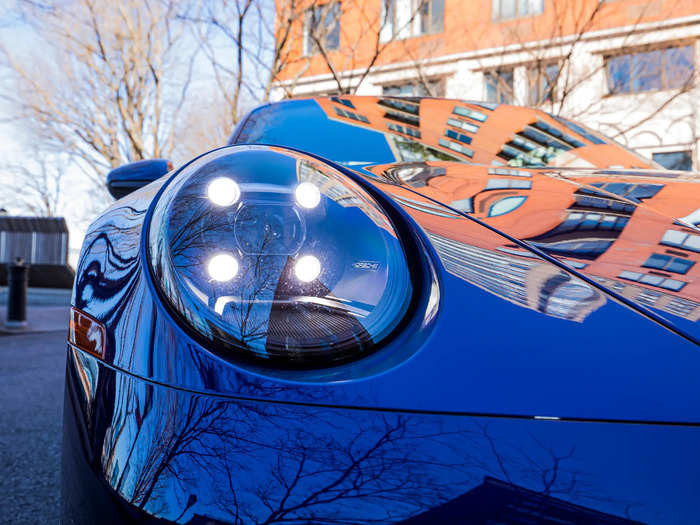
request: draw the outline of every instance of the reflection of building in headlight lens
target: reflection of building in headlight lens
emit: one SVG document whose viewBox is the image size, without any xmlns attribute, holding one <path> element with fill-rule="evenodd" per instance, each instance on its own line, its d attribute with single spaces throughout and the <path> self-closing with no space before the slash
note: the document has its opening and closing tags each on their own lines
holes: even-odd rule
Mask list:
<svg viewBox="0 0 700 525">
<path fill-rule="evenodd" d="M 210 182 L 207 188 L 207 196 L 213 204 L 220 206 L 229 206 L 235 203 L 240 198 L 240 190 L 238 184 L 233 180 L 227 177 L 219 177 Z"/>
<path fill-rule="evenodd" d="M 295 191 L 296 202 L 301 206 L 308 209 L 314 208 L 320 203 L 320 192 L 317 186 L 310 182 L 302 182 L 297 187 Z"/>
<path fill-rule="evenodd" d="M 207 265 L 207 271 L 212 280 L 222 282 L 226 282 L 232 280 L 238 272 L 238 262 L 232 255 L 223 253 L 214 256 L 210 259 Z"/>
<path fill-rule="evenodd" d="M 318 259 L 311 255 L 306 255 L 298 259 L 294 266 L 294 271 L 297 278 L 303 282 L 310 282 L 316 279 L 320 275 L 321 269 L 321 265 Z"/>
</svg>

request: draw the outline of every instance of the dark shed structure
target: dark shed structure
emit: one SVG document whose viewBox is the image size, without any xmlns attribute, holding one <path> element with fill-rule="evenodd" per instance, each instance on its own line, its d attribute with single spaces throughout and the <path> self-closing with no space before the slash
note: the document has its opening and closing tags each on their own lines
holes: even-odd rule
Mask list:
<svg viewBox="0 0 700 525">
<path fill-rule="evenodd" d="M 0 286 L 7 286 L 7 265 L 21 257 L 26 263 L 31 265 L 29 275 L 29 287 L 70 288 L 73 282 L 74 272 L 68 264 L 68 229 L 65 219 L 61 217 L 28 217 L 0 215 Z"/>
</svg>

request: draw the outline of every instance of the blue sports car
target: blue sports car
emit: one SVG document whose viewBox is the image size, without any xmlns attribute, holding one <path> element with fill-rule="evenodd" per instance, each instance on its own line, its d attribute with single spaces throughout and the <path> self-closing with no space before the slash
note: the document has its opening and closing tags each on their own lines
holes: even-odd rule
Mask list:
<svg viewBox="0 0 700 525">
<path fill-rule="evenodd" d="M 462 100 L 339 96 L 268 104 L 253 111 L 235 129 L 228 144 L 174 169 L 164 160 L 142 161 L 113 170 L 107 178 L 111 193 L 120 198 L 89 227 L 80 256 L 72 298 L 64 408 L 63 523 L 302 524 L 390 523 L 563 524 L 699 523 L 700 471 L 700 175 L 666 170 L 581 124 L 535 109 Z"/>
</svg>

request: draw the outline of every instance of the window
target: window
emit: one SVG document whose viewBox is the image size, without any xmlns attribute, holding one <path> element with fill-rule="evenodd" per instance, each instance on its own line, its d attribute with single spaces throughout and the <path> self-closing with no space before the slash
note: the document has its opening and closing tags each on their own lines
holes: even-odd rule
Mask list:
<svg viewBox="0 0 700 525">
<path fill-rule="evenodd" d="M 628 217 L 598 213 L 570 212 L 562 223 L 549 233 L 548 231 L 548 235 L 557 234 L 573 231 L 585 231 L 595 230 L 622 231 L 628 223 Z"/>
<path fill-rule="evenodd" d="M 680 47 L 672 47 L 610 56 L 606 57 L 608 87 L 610 94 L 650 91 L 683 87 L 691 81 L 694 72 L 693 53 L 693 47 L 689 45 Z"/>
<path fill-rule="evenodd" d="M 488 217 L 492 217 L 504 215 L 513 211 L 522 205 L 528 197 L 522 196 L 514 196 L 512 197 L 506 197 L 499 200 L 490 206 L 488 213 Z"/>
<path fill-rule="evenodd" d="M 337 115 L 342 117 L 347 118 L 365 123 L 369 123 L 369 120 L 363 115 L 357 114 L 353 112 L 345 110 L 336 106 L 332 106 Z"/>
<path fill-rule="evenodd" d="M 644 264 L 643 267 L 653 268 L 670 272 L 684 274 L 694 265 L 694 261 L 677 257 L 673 257 L 669 255 L 653 253 Z"/>
<path fill-rule="evenodd" d="M 532 185 L 531 181 L 527 180 L 492 178 L 488 179 L 488 180 L 484 190 L 516 189 L 531 189 Z"/>
<path fill-rule="evenodd" d="M 596 182 L 589 185 L 625 198 L 639 204 L 642 200 L 654 197 L 664 186 L 659 184 L 641 184 L 619 183 L 600 183 Z M 585 188 L 581 188 L 575 193 L 589 194 L 604 198 L 605 195 L 594 190 Z"/>
<path fill-rule="evenodd" d="M 419 29 L 419 34 L 439 33 L 443 31 L 444 27 L 444 0 L 431 0 L 423 2 L 417 14 Z"/>
<path fill-rule="evenodd" d="M 492 0 L 492 20 L 502 20 L 520 17 L 530 16 L 543 13 L 544 7 L 544 0 Z"/>
<path fill-rule="evenodd" d="M 467 213 L 473 213 L 473 201 L 471 197 L 453 201 L 450 203 L 450 207 L 457 210 Z"/>
<path fill-rule="evenodd" d="M 662 239 L 660 244 L 675 247 L 700 253 L 700 235 L 695 235 L 675 230 L 667 230 Z"/>
<path fill-rule="evenodd" d="M 638 272 L 628 271 L 623 271 L 617 276 L 620 278 L 653 286 L 662 288 L 673 291 L 679 291 L 688 283 L 674 279 L 666 278 L 662 276 L 643 274 Z"/>
<path fill-rule="evenodd" d="M 411 136 L 417 138 L 421 138 L 421 134 L 419 130 L 408 126 L 403 126 L 389 122 L 387 125 L 388 129 Z"/>
<path fill-rule="evenodd" d="M 554 115 L 549 115 L 551 116 L 560 123 L 567 127 L 568 129 L 577 133 L 594 144 L 606 144 L 606 141 L 599 137 L 593 134 L 593 132 L 583 127 L 578 124 L 563 117 L 558 116 Z"/>
<path fill-rule="evenodd" d="M 427 96 L 444 97 L 444 81 L 441 79 L 433 80 L 423 81 L 419 80 L 400 84 L 388 85 L 382 87 L 382 94 L 385 96 L 404 96 L 423 97 Z"/>
<path fill-rule="evenodd" d="M 464 107 L 456 106 L 453 110 L 453 114 L 469 118 L 475 120 L 479 122 L 483 122 L 487 120 L 487 115 L 478 111 L 472 110 Z"/>
<path fill-rule="evenodd" d="M 382 0 L 382 25 L 380 31 L 380 41 L 386 42 L 396 39 L 408 38 L 425 34 L 438 33 L 444 31 L 444 0 Z"/>
<path fill-rule="evenodd" d="M 340 33 L 340 19 L 341 11 L 339 2 L 325 4 L 308 9 L 305 14 L 303 47 L 304 55 L 309 56 L 319 52 L 318 43 L 321 43 L 326 51 L 339 49 Z"/>
<path fill-rule="evenodd" d="M 553 242 L 530 242 L 535 246 L 550 254 L 566 257 L 573 257 L 583 259 L 594 260 L 606 251 L 612 244 L 614 240 L 598 239 L 591 240 L 572 240 Z"/>
<path fill-rule="evenodd" d="M 652 159 L 666 169 L 675 170 L 692 171 L 692 152 L 687 150 L 685 151 L 668 152 L 652 153 Z"/>
<path fill-rule="evenodd" d="M 485 87 L 485 94 L 487 102 L 502 103 L 512 103 L 513 99 L 513 69 L 504 69 L 496 71 L 488 72 L 484 73 Z"/>
<path fill-rule="evenodd" d="M 452 150 L 463 154 L 470 158 L 473 157 L 474 151 L 456 142 L 441 138 L 439 141 L 439 145 L 448 148 Z"/>
<path fill-rule="evenodd" d="M 472 138 L 466 135 L 457 132 L 451 129 L 447 129 L 445 132 L 445 135 L 450 138 L 457 140 L 466 144 L 471 144 Z"/>
<path fill-rule="evenodd" d="M 528 96 L 530 105 L 540 105 L 546 102 L 552 102 L 556 100 L 556 85 L 560 71 L 560 67 L 558 63 L 552 63 L 546 64 L 538 63 L 527 68 L 528 80 Z"/>
<path fill-rule="evenodd" d="M 475 133 L 478 131 L 479 127 L 476 125 L 468 122 L 453 118 L 448 118 L 447 124 L 454 127 L 459 128 L 468 132 Z"/>
</svg>

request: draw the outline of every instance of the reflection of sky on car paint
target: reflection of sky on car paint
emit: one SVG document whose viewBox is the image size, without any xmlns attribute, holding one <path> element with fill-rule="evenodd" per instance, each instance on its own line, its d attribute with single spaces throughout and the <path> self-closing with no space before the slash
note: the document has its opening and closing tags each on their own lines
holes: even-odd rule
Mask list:
<svg viewBox="0 0 700 525">
<path fill-rule="evenodd" d="M 299 100 L 290 102 L 283 102 L 276 106 L 263 108 L 266 116 L 245 132 L 258 136 L 263 133 L 259 126 L 265 126 L 263 142 L 286 144 L 289 140 L 289 127 L 284 125 L 287 121 L 298 122 L 302 118 L 308 127 L 295 135 L 294 147 L 306 151 L 315 153 L 322 152 L 322 156 L 342 164 L 345 160 L 351 161 L 351 165 L 355 167 L 365 164 L 378 164 L 396 161 L 383 133 L 361 126 L 355 126 L 329 118 L 315 100 Z M 352 153 L 366 152 L 365 157 L 348 159 L 348 144 L 352 144 Z M 322 120 L 323 133 L 314 133 L 313 119 Z"/>
</svg>

